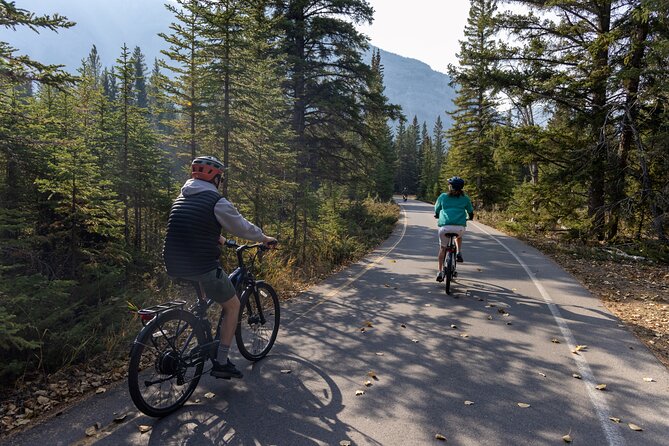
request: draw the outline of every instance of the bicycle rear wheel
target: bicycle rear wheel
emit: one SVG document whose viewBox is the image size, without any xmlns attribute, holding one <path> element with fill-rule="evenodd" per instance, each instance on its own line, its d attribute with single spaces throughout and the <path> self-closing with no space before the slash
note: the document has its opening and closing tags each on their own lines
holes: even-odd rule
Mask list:
<svg viewBox="0 0 669 446">
<path fill-rule="evenodd" d="M 280 310 L 278 297 L 275 291 L 269 284 L 257 281 L 255 291 L 247 288 L 240 299 L 240 310 L 236 335 L 237 346 L 242 356 L 251 361 L 258 361 L 269 353 L 277 337 L 280 321 Z"/>
<path fill-rule="evenodd" d="M 445 283 L 446 293 L 450 295 L 451 293 L 451 282 L 453 277 L 454 269 L 454 256 L 453 252 L 449 251 L 447 257 L 445 268 Z"/>
<path fill-rule="evenodd" d="M 160 314 L 142 329 L 135 340 L 131 350 L 128 374 L 129 392 L 136 407 L 145 414 L 154 417 L 162 417 L 178 409 L 191 395 L 195 389 L 201 376 L 204 364 L 209 355 L 198 347 L 206 343 L 205 336 L 196 317 L 192 313 L 182 310 L 172 310 Z"/>
</svg>

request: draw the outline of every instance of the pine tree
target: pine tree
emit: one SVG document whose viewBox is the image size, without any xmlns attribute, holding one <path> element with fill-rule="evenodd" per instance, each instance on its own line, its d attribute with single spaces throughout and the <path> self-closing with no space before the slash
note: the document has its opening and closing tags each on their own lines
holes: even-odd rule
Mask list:
<svg viewBox="0 0 669 446">
<path fill-rule="evenodd" d="M 496 9 L 496 0 L 471 0 L 469 16 L 465 30 L 465 41 L 460 41 L 459 67 L 450 66 L 449 71 L 453 86 L 457 85 L 457 96 L 454 102 L 456 109 L 450 113 L 453 118 L 453 125 L 448 133 L 450 149 L 440 177 L 445 178 L 457 175 L 465 179 L 467 183 L 467 190 L 473 201 L 482 206 L 488 206 L 500 200 L 501 191 L 497 187 L 500 174 L 494 161 L 494 150 L 493 131 L 499 120 L 496 109 L 495 92 L 492 80 L 496 68 L 493 58 L 495 51 L 495 44 L 493 39 L 496 29 L 492 19 Z M 446 189 L 447 185 L 442 183 L 442 189 Z"/>
<path fill-rule="evenodd" d="M 160 33 L 159 35 L 169 44 L 169 49 L 161 52 L 169 59 L 163 65 L 176 76 L 171 80 L 167 79 L 165 89 L 176 106 L 176 110 L 179 114 L 173 124 L 175 145 L 188 150 L 185 154 L 177 153 L 190 161 L 197 156 L 202 154 L 199 149 L 204 145 L 203 124 L 204 97 L 203 88 L 205 73 L 205 68 L 208 62 L 204 47 L 202 32 L 203 23 L 198 0 L 177 0 L 179 7 L 167 3 L 165 7 L 175 15 L 175 21 L 170 26 L 171 34 Z"/>
<path fill-rule="evenodd" d="M 366 98 L 365 109 L 365 120 L 367 127 L 367 148 L 370 155 L 363 158 L 372 164 L 365 170 L 372 172 L 373 187 L 372 192 L 382 200 L 391 200 L 394 187 L 394 176 L 397 160 L 393 145 L 391 129 L 388 124 L 388 120 L 394 118 L 398 112 L 397 107 L 389 105 L 387 98 L 384 94 L 383 69 L 379 50 L 375 50 L 372 57 L 370 78 L 368 84 L 369 93 Z"/>
<path fill-rule="evenodd" d="M 135 99 L 135 105 L 142 109 L 146 109 L 148 105 L 146 80 L 145 78 L 147 69 L 144 56 L 139 46 L 136 46 L 132 55 L 132 60 L 134 67 L 134 87 L 133 87 Z"/>
<path fill-rule="evenodd" d="M 364 0 L 283 0 L 277 2 L 276 12 L 282 19 L 282 24 L 285 35 L 284 46 L 290 80 L 286 83 L 287 93 L 293 102 L 292 127 L 295 137 L 293 145 L 298 157 L 295 181 L 299 186 L 293 204 L 293 242 L 302 245 L 301 261 L 305 262 L 309 220 L 316 216 L 317 210 L 312 204 L 312 197 L 320 181 L 341 172 L 342 160 L 361 149 L 347 137 L 352 133 L 363 134 L 359 95 L 364 90 L 369 68 L 361 61 L 361 52 L 366 46 L 366 38 L 352 27 L 350 21 L 362 23 L 371 21 L 373 10 Z"/>
</svg>

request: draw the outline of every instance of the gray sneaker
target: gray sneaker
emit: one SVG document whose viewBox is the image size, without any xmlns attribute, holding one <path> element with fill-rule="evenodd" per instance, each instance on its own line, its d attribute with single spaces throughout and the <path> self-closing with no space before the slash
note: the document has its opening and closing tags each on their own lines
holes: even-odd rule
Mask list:
<svg viewBox="0 0 669 446">
<path fill-rule="evenodd" d="M 441 271 L 440 271 L 436 279 L 437 282 L 443 282 L 444 278 L 444 274 L 443 270 Z"/>
<path fill-rule="evenodd" d="M 213 361 L 214 364 L 211 373 L 211 375 L 217 378 L 221 378 L 226 379 L 235 378 L 240 379 L 244 376 L 228 358 L 226 365 L 222 365 L 216 361 Z"/>
</svg>

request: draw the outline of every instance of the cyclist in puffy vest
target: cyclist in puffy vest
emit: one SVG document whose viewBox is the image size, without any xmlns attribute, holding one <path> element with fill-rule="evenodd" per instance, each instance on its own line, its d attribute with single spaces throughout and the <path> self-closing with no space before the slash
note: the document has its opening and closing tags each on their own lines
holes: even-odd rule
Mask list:
<svg viewBox="0 0 669 446">
<path fill-rule="evenodd" d="M 441 283 L 444 279 L 443 266 L 446 254 L 446 247 L 449 241 L 445 234 L 450 233 L 458 234 L 456 241 L 457 252 L 456 261 L 463 262 L 463 258 L 461 253 L 462 243 L 462 236 L 466 229 L 467 220 L 472 220 L 474 216 L 473 207 L 470 198 L 464 193 L 463 189 L 465 182 L 462 178 L 455 176 L 448 179 L 449 189 L 448 193 L 442 193 L 437 199 L 435 205 L 435 218 L 438 218 L 440 249 L 438 257 L 439 272 L 436 280 Z"/>
<path fill-rule="evenodd" d="M 276 239 L 265 235 L 262 230 L 245 219 L 230 202 L 219 194 L 218 189 L 225 166 L 213 156 L 202 156 L 193 160 L 191 178 L 182 186 L 180 194 L 174 202 L 170 212 L 164 246 L 163 255 L 168 275 L 172 277 L 198 282 L 205 295 L 221 304 L 224 314 L 221 322 L 219 347 L 211 374 L 218 378 L 242 378 L 242 374 L 228 358 L 229 349 L 235 332 L 240 303 L 234 287 L 227 275 L 220 265 L 221 246 L 226 240 L 221 234 L 222 230 L 244 239 L 271 244 L 276 243 Z"/>
</svg>

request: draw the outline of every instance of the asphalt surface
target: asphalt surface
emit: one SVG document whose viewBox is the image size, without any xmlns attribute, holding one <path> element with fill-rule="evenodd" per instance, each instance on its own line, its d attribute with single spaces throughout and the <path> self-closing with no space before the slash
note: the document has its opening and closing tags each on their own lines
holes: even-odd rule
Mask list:
<svg viewBox="0 0 669 446">
<path fill-rule="evenodd" d="M 233 357 L 246 375 L 242 381 L 224 381 L 205 376 L 186 406 L 164 419 L 152 419 L 136 412 L 123 382 L 2 443 L 16 445 L 337 445 L 419 445 L 442 444 L 435 436 L 442 435 L 452 445 L 564 445 L 563 435 L 570 435 L 573 445 L 669 445 L 669 372 L 636 338 L 571 276 L 535 249 L 479 223 L 470 221 L 463 248 L 464 259 L 451 297 L 436 280 L 437 227 L 430 205 L 411 200 L 400 203 L 403 214 L 391 237 L 364 260 L 335 275 L 283 306 L 279 338 L 269 357 L 252 365 L 233 352 Z M 94 436 L 86 437 L 85 430 L 98 422 L 100 428 Z M 128 414 L 122 423 L 112 421 L 120 414 Z M 139 425 L 151 426 L 148 432 L 140 433 Z M 632 431 L 628 422 L 644 430 Z M 578 345 L 588 347 L 573 354 Z M 594 388 L 606 383 L 605 391 Z"/>
</svg>

